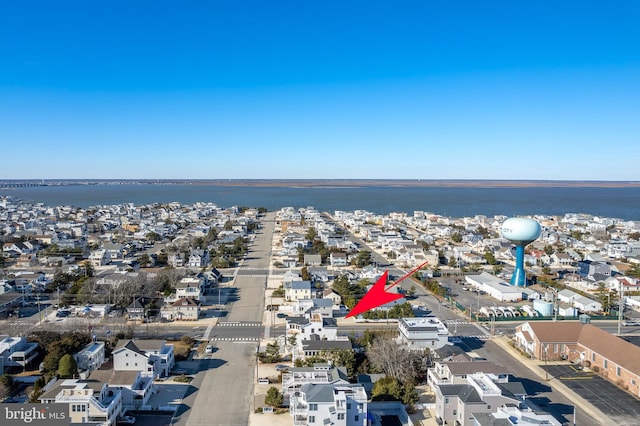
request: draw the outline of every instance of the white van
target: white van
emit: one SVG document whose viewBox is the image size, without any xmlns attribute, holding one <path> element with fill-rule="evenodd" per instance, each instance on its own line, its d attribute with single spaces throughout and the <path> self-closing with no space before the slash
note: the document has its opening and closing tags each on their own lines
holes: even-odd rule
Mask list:
<svg viewBox="0 0 640 426">
<path fill-rule="evenodd" d="M 213 353 L 213 346 L 211 345 L 207 345 L 205 349 L 205 353 L 209 354 Z"/>
</svg>

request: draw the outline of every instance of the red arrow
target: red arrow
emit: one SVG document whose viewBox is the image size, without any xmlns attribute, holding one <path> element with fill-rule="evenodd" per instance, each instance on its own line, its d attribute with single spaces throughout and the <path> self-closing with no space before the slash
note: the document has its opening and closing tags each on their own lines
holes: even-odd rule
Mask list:
<svg viewBox="0 0 640 426">
<path fill-rule="evenodd" d="M 392 285 L 385 289 L 388 277 L 388 270 L 380 277 L 374 285 L 363 297 L 353 309 L 347 314 L 345 318 L 355 316 L 364 312 L 394 301 L 403 297 L 403 295 L 396 293 L 390 293 L 387 291 L 427 264 L 429 262 L 424 262 L 424 263 L 415 268 L 401 278 Z"/>
</svg>

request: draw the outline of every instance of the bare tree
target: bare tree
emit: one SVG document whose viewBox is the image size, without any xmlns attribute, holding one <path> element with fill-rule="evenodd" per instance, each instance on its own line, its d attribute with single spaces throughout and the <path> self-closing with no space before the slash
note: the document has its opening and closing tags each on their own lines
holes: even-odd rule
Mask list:
<svg viewBox="0 0 640 426">
<path fill-rule="evenodd" d="M 414 383 L 418 377 L 422 374 L 421 368 L 423 356 L 422 352 L 411 351 L 399 345 L 394 338 L 378 336 L 372 342 L 366 350 L 367 357 L 372 365 L 381 369 L 385 374 L 394 378 L 402 383 Z"/>
</svg>

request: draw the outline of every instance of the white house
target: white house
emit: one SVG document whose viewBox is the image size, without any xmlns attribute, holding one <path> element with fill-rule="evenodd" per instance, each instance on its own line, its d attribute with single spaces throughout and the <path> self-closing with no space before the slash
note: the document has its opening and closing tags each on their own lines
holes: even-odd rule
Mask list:
<svg viewBox="0 0 640 426">
<path fill-rule="evenodd" d="M 21 367 L 23 368 L 29 365 L 38 355 L 38 344 L 34 342 L 33 343 L 27 342 L 26 337 L 13 337 L 6 335 L 0 335 L 0 374 L 4 373 L 7 367 Z"/>
<path fill-rule="evenodd" d="M 419 317 L 417 318 L 401 318 L 398 322 L 399 337 L 398 338 L 399 343 L 411 350 L 423 350 L 427 348 L 431 350 L 436 350 L 447 344 L 449 333 L 447 327 L 436 317 Z"/>
<path fill-rule="evenodd" d="M 204 278 L 192 277 L 185 277 L 180 280 L 175 286 L 176 290 L 176 295 L 177 299 L 187 298 L 191 298 L 195 300 L 201 300 L 204 293 L 205 286 L 205 282 Z"/>
<path fill-rule="evenodd" d="M 98 369 L 105 362 L 105 346 L 104 342 L 91 342 L 73 356 L 79 370 L 81 371 Z"/>
<path fill-rule="evenodd" d="M 169 321 L 178 320 L 190 320 L 194 321 L 198 319 L 200 315 L 200 305 L 198 301 L 189 297 L 181 298 L 168 305 L 165 305 L 161 310 L 161 317 Z"/>
<path fill-rule="evenodd" d="M 203 249 L 192 249 L 188 261 L 188 266 L 192 268 L 201 268 L 207 266 L 210 260 L 208 251 Z"/>
<path fill-rule="evenodd" d="M 335 368 L 328 364 L 316 363 L 311 367 L 301 367 L 293 368 L 282 374 L 282 392 L 285 397 L 289 397 L 295 392 L 299 390 L 303 385 L 311 383 L 316 384 L 340 384 L 342 385 L 349 384 L 349 379 L 344 367 Z"/>
<path fill-rule="evenodd" d="M 111 256 L 110 252 L 104 249 L 98 249 L 100 250 L 95 250 L 90 253 L 89 258 L 91 265 L 95 267 L 107 265 L 111 262 Z"/>
<path fill-rule="evenodd" d="M 293 425 L 325 425 L 330 424 L 336 426 L 365 426 L 367 422 L 367 396 L 363 386 L 358 384 L 343 385 L 323 384 L 316 384 L 310 383 L 302 386 L 299 391 L 294 393 L 290 399 L 290 413 L 293 418 Z"/>
<path fill-rule="evenodd" d="M 285 299 L 291 301 L 297 301 L 301 299 L 309 299 L 312 297 L 311 290 L 311 282 L 306 280 L 304 281 L 293 281 L 288 283 L 286 282 L 284 283 L 285 295 Z"/>
<path fill-rule="evenodd" d="M 138 371 L 146 373 L 154 373 L 161 377 L 166 377 L 173 366 L 175 362 L 173 345 L 167 343 L 163 340 L 122 340 L 118 342 L 112 354 L 115 371 Z"/>
<path fill-rule="evenodd" d="M 108 385 L 108 383 L 94 380 L 79 380 L 75 379 L 61 380 L 54 379 L 43 388 L 44 392 L 38 399 L 42 404 L 64 404 L 68 406 L 68 416 L 70 424 L 91 424 L 112 426 L 116 424 L 116 420 L 123 414 L 122 390 Z"/>
<path fill-rule="evenodd" d="M 588 298 L 579 294 L 568 289 L 564 289 L 558 292 L 558 299 L 563 302 L 567 303 L 576 308 L 582 312 L 602 312 L 602 304 L 599 302 Z"/>
<path fill-rule="evenodd" d="M 330 255 L 330 262 L 331 266 L 336 267 L 342 267 L 347 266 L 347 257 L 346 253 L 338 252 L 332 252 Z"/>
</svg>

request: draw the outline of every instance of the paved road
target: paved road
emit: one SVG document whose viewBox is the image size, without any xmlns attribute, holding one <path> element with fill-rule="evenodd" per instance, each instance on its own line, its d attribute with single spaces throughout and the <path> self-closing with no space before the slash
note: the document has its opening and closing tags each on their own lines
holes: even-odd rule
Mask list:
<svg viewBox="0 0 640 426">
<path fill-rule="evenodd" d="M 565 424 L 570 424 L 573 420 L 573 407 L 574 403 L 566 396 L 555 390 L 542 380 L 521 362 L 505 351 L 495 343 L 490 341 L 477 341 L 476 347 L 471 347 L 477 354 L 494 362 L 495 363 L 504 367 L 514 376 L 513 380 L 520 381 L 528 392 L 536 395 L 528 398 L 541 406 L 544 410 L 549 412 Z M 576 424 L 582 426 L 601 426 L 601 423 L 595 420 L 585 413 L 578 409 L 576 412 Z M 464 343 L 470 343 L 466 339 Z"/>
<path fill-rule="evenodd" d="M 224 426 L 246 426 L 249 422 L 249 414 L 253 407 L 254 373 L 258 343 L 251 341 L 237 341 L 215 340 L 218 349 L 212 356 L 201 361 L 206 366 L 197 374 L 193 384 L 199 390 L 184 398 L 184 404 L 189 408 L 176 419 L 176 424 L 188 426 L 213 425 Z M 227 304 L 227 315 L 219 321 L 228 324 L 213 327 L 205 338 L 211 338 L 215 336 L 236 336 L 240 333 L 244 333 L 249 337 L 256 337 L 260 328 L 257 324 L 262 323 L 262 316 L 267 275 L 270 260 L 274 213 L 268 213 L 266 220 L 262 221 L 263 227 L 257 235 L 246 259 L 238 272 L 246 268 L 255 273 L 245 274 L 236 273 L 235 286 L 237 290 L 237 298 Z"/>
</svg>

